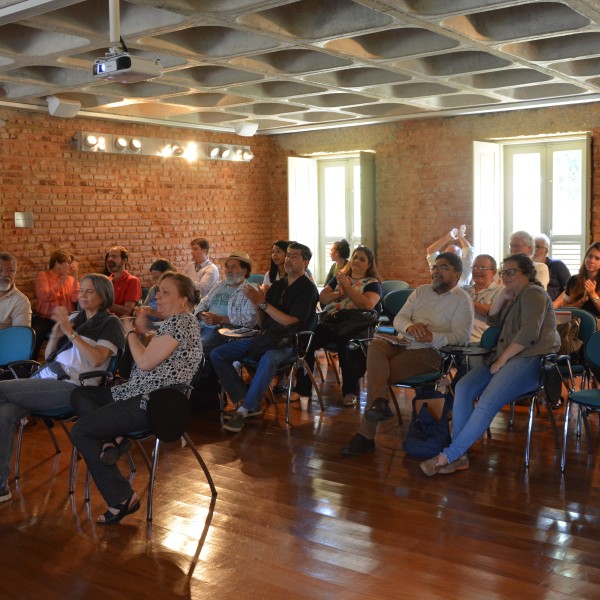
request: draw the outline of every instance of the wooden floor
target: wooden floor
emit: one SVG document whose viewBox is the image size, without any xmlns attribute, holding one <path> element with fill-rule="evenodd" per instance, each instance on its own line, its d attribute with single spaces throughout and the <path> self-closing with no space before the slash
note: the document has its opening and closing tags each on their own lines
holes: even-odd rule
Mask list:
<svg viewBox="0 0 600 600">
<path fill-rule="evenodd" d="M 21 480 L 16 486 L 11 482 L 13 501 L 0 505 L 0 599 L 137 599 L 154 598 L 326 600 L 549 598 L 600 599 L 600 456 L 588 462 L 585 444 L 569 443 L 568 470 L 563 479 L 546 416 L 536 419 L 530 470 L 523 467 L 525 409 L 519 409 L 514 431 L 507 431 L 507 413 L 499 414 L 492 426 L 493 437 L 474 446 L 470 471 L 427 479 L 419 470 L 418 461 L 405 457 L 400 447 L 405 430 L 388 421 L 377 436 L 377 453 L 357 458 L 342 457 L 339 450 L 355 432 L 360 410 L 339 407 L 340 389 L 330 379 L 326 385 L 327 411 L 321 415 L 316 402 L 307 414 L 293 405 L 293 425 L 287 430 L 283 421 L 284 405 L 271 406 L 262 419 L 251 419 L 240 434 L 222 432 L 217 414 L 206 410 L 194 419 L 191 432 L 211 471 L 219 493 L 215 502 L 190 451 L 174 443 L 161 455 L 152 526 L 145 522 L 145 508 L 112 528 L 96 526 L 96 518 L 105 508 L 95 488 L 89 505 L 83 501 L 83 471 L 79 472 L 76 494 L 68 496 L 68 451 L 55 456 L 48 436 L 41 424 L 25 430 Z M 145 500 L 148 477 L 140 457 L 133 454 L 140 470 L 134 476 L 134 486 Z M 400 400 L 406 423 L 409 415 L 409 395 Z M 64 435 L 58 435 L 62 448 L 69 448 Z M 598 444 L 598 426 L 594 419 L 593 432 Z"/>
</svg>

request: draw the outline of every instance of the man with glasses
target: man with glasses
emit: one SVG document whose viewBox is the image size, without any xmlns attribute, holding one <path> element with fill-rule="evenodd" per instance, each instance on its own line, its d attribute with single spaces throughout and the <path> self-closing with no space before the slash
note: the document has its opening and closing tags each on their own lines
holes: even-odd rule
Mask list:
<svg viewBox="0 0 600 600">
<path fill-rule="evenodd" d="M 535 249 L 533 261 L 537 263 L 543 263 L 548 267 L 550 279 L 547 288 L 547 293 L 554 302 L 561 294 L 565 290 L 567 282 L 571 275 L 569 269 L 562 261 L 549 258 L 548 255 L 550 248 L 550 239 L 544 234 L 538 234 L 534 239 Z"/>
<path fill-rule="evenodd" d="M 288 246 L 285 261 L 286 276 L 274 282 L 267 290 L 249 286 L 243 291 L 258 310 L 258 320 L 262 333 L 253 338 L 240 339 L 217 347 L 210 353 L 210 362 L 233 403 L 239 406 L 225 425 L 224 430 L 238 433 L 243 427 L 247 418 L 262 415 L 262 398 L 275 374 L 278 366 L 292 359 L 295 351 L 292 346 L 294 332 L 310 328 L 314 321 L 318 292 L 316 286 L 305 274 L 312 253 L 308 247 L 293 241 Z M 251 384 L 247 387 L 233 364 L 247 358 L 258 360 Z M 261 338 L 268 340 L 270 347 L 260 350 Z"/>
<path fill-rule="evenodd" d="M 353 456 L 360 455 L 373 451 L 375 447 L 374 439 L 378 423 L 394 417 L 388 402 L 389 385 L 416 376 L 440 370 L 441 360 L 440 348 L 446 345 L 464 345 L 468 343 L 474 316 L 473 302 L 467 293 L 458 286 L 463 266 L 461 258 L 452 252 L 442 252 L 436 259 L 431 269 L 432 283 L 420 286 L 410 295 L 406 303 L 393 320 L 394 329 L 407 340 L 407 344 L 399 346 L 382 339 L 375 339 L 369 346 L 367 354 L 367 399 L 366 408 L 357 433 L 342 450 L 343 454 Z"/>
<path fill-rule="evenodd" d="M 14 256 L 8 253 L 1 252 L 0 255 L 0 329 L 8 328 L 12 326 L 31 326 L 32 313 L 30 301 L 23 293 L 18 290 L 14 284 L 16 273 L 16 260 Z"/>
<path fill-rule="evenodd" d="M 537 262 L 533 259 L 534 253 L 534 241 L 532 235 L 525 231 L 517 231 L 511 234 L 509 243 L 510 255 L 520 254 L 524 254 L 533 260 L 536 273 L 536 278 L 545 290 L 547 290 L 550 279 L 549 268 L 542 262 Z"/>
<path fill-rule="evenodd" d="M 476 343 L 480 342 L 483 332 L 488 328 L 487 321 L 487 317 L 490 308 L 495 298 L 503 291 L 504 287 L 495 281 L 497 273 L 497 264 L 495 259 L 491 255 L 483 254 L 477 256 L 474 261 L 472 269 L 473 284 L 462 287 L 470 296 L 473 302 L 474 310 L 474 323 L 470 338 L 470 343 Z"/>
</svg>

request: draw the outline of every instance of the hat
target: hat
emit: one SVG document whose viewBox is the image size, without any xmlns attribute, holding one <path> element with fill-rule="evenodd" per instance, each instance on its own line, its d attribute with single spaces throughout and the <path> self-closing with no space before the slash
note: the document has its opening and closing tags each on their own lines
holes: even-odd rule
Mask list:
<svg viewBox="0 0 600 600">
<path fill-rule="evenodd" d="M 228 259 L 233 259 L 241 261 L 247 263 L 252 267 L 253 265 L 253 261 L 246 252 L 240 251 L 232 251 L 228 256 L 220 258 L 219 261 L 220 263 L 225 264 Z"/>
</svg>

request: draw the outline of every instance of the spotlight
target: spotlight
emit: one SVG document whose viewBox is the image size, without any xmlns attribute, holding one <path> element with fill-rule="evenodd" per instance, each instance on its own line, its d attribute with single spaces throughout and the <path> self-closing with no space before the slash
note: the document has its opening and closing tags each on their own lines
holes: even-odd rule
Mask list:
<svg viewBox="0 0 600 600">
<path fill-rule="evenodd" d="M 170 153 L 172 156 L 179 157 L 183 155 L 184 153 L 184 148 L 178 143 L 174 143 L 170 145 Z"/>
<path fill-rule="evenodd" d="M 86 135 L 84 139 L 84 145 L 88 148 L 92 148 L 98 144 L 98 138 L 94 135 Z"/>
<path fill-rule="evenodd" d="M 129 148 L 131 152 L 139 153 L 140 152 L 142 148 L 142 144 L 141 140 L 134 138 L 130 140 L 129 144 Z"/>
<path fill-rule="evenodd" d="M 220 154 L 220 148 L 218 147 L 213 147 L 210 151 L 210 157 L 214 159 L 218 158 Z"/>
<path fill-rule="evenodd" d="M 230 157 L 231 153 L 231 149 L 229 148 L 224 148 L 221 154 L 221 158 L 226 159 Z"/>
<path fill-rule="evenodd" d="M 246 149 L 243 153 L 243 158 L 245 161 L 249 161 L 253 159 L 254 156 L 251 150 L 250 149 Z"/>
<path fill-rule="evenodd" d="M 126 149 L 128 145 L 128 141 L 123 137 L 116 137 L 114 141 L 114 145 L 116 150 L 122 152 Z"/>
</svg>

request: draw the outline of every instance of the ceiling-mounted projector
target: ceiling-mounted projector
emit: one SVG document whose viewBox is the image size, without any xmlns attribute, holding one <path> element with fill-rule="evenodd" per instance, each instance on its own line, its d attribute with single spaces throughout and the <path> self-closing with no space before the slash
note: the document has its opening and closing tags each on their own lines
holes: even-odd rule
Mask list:
<svg viewBox="0 0 600 600">
<path fill-rule="evenodd" d="M 93 68 L 93 76 L 97 78 L 113 82 L 126 83 L 131 83 L 150 80 L 160 77 L 162 74 L 162 69 L 160 59 L 152 59 L 132 55 L 127 52 L 123 52 L 118 54 L 96 59 Z"/>
</svg>

